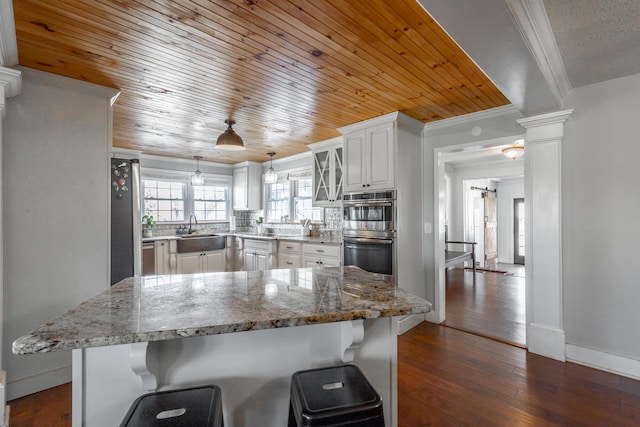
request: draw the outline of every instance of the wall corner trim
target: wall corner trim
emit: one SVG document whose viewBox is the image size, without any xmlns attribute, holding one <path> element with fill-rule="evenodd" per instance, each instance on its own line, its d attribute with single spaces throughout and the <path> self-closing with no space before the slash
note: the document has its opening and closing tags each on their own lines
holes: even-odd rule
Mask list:
<svg viewBox="0 0 640 427">
<path fill-rule="evenodd" d="M 530 323 L 527 328 L 527 333 L 528 349 L 530 352 L 564 362 L 566 361 L 565 349 L 566 345 L 565 330 L 538 324 Z"/>
</svg>

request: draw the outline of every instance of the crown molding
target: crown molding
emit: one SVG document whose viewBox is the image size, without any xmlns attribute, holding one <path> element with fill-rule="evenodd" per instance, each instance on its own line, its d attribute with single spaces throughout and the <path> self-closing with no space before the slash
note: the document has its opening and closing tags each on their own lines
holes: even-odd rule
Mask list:
<svg viewBox="0 0 640 427">
<path fill-rule="evenodd" d="M 564 100 L 573 89 L 567 74 L 565 66 L 560 53 L 542 0 L 506 0 L 507 5 L 526 44 L 536 61 L 554 97 L 560 106 L 564 105 Z"/>
<path fill-rule="evenodd" d="M 19 71 L 4 67 L 0 67 L 0 117 L 4 117 L 6 113 L 6 98 L 13 97 L 19 94 L 21 90 L 21 73 Z"/>
<path fill-rule="evenodd" d="M 308 147 L 312 150 L 320 149 L 328 147 L 334 145 L 343 143 L 343 136 L 337 136 L 339 137 L 335 137 L 325 140 L 309 144 L 308 143 Z"/>
<path fill-rule="evenodd" d="M 423 131 L 429 131 L 453 126 L 502 116 L 512 114 L 519 113 L 519 110 L 515 106 L 510 104 L 510 105 L 503 106 L 463 115 L 424 124 Z"/>
<path fill-rule="evenodd" d="M 386 114 L 338 128 L 337 130 L 344 135 L 345 134 L 354 131 L 395 121 L 414 128 L 419 131 L 423 128 L 424 124 L 420 121 L 409 116 L 399 111 L 396 111 L 391 113 Z"/>
</svg>

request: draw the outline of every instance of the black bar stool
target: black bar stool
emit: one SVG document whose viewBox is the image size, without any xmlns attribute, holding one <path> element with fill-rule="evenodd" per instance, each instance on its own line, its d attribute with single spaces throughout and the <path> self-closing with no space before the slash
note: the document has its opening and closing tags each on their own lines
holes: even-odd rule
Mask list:
<svg viewBox="0 0 640 427">
<path fill-rule="evenodd" d="M 206 386 L 156 392 L 146 394 L 139 397 L 135 400 L 119 427 L 212 427 L 223 427 L 221 392 L 220 388 L 214 384 Z"/>
<path fill-rule="evenodd" d="M 345 426 L 354 427 L 384 427 L 384 420 L 382 399 L 372 386 L 358 367 L 354 365 L 339 366 L 299 371 L 292 375 L 288 427 L 297 427 Z"/>
</svg>

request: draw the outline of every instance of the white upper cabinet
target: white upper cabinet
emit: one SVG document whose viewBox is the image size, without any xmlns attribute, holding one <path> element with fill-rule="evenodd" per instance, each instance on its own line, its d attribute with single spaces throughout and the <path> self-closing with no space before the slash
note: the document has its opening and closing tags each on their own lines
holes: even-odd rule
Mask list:
<svg viewBox="0 0 640 427">
<path fill-rule="evenodd" d="M 233 210 L 262 210 L 262 168 L 261 164 L 254 162 L 244 162 L 233 170 Z"/>
<path fill-rule="evenodd" d="M 312 145 L 313 177 L 313 205 L 322 207 L 339 206 L 341 202 L 344 185 L 343 182 L 343 151 L 342 138 L 339 137 Z"/>
<path fill-rule="evenodd" d="M 344 137 L 344 147 L 345 179 L 344 191 L 349 192 L 367 190 L 393 189 L 395 185 L 394 157 L 395 151 L 395 120 L 381 124 L 345 132 Z"/>
</svg>

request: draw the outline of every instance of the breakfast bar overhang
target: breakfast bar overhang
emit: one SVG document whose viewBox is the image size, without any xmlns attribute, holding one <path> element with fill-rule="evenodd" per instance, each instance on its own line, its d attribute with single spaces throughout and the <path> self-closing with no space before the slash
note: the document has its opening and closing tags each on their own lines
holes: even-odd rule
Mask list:
<svg viewBox="0 0 640 427">
<path fill-rule="evenodd" d="M 291 374 L 300 370 L 354 362 L 364 373 L 383 399 L 386 426 L 397 426 L 397 331 L 394 317 L 429 312 L 431 303 L 397 288 L 394 284 L 356 267 L 334 267 L 138 277 L 125 279 L 93 298 L 15 341 L 12 349 L 17 355 L 73 349 L 73 426 L 117 426 L 135 399 L 146 392 L 213 384 L 221 387 L 225 425 L 229 427 L 282 426 L 287 422 Z"/>
</svg>

